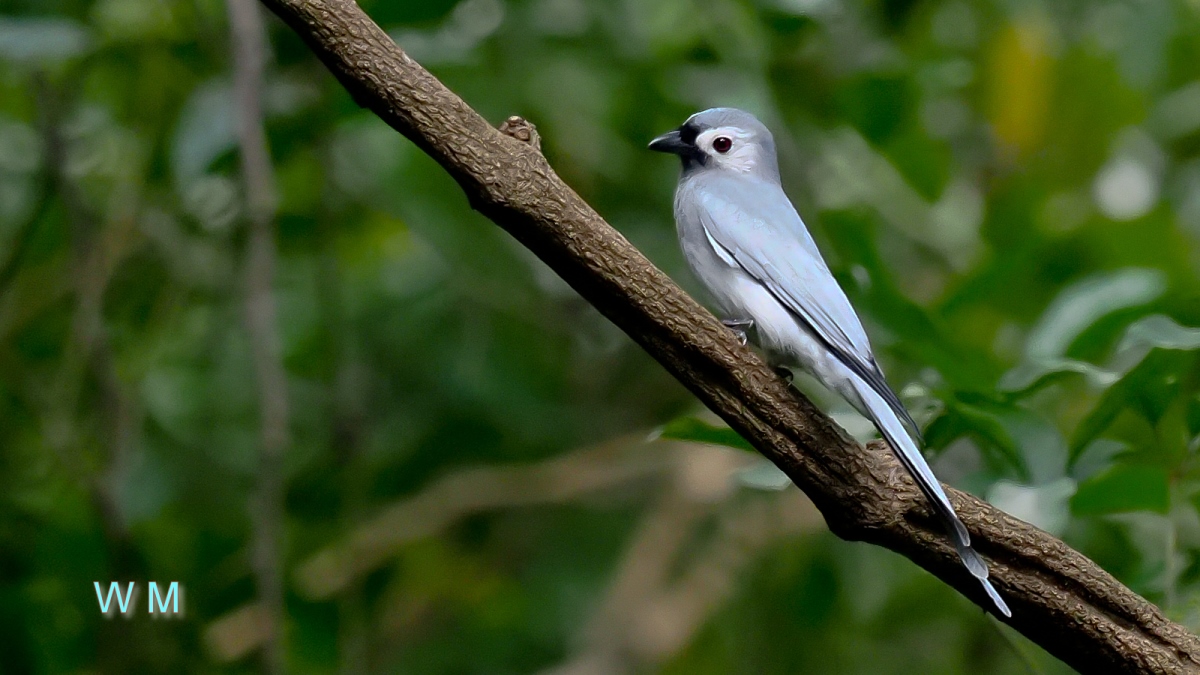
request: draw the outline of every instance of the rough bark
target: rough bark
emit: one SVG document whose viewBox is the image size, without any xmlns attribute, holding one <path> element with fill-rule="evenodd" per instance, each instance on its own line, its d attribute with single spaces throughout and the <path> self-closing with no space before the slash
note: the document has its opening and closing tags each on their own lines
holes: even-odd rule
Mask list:
<svg viewBox="0 0 1200 675">
<path fill-rule="evenodd" d="M 473 206 L 528 247 L 794 481 L 812 500 L 838 537 L 880 545 L 906 556 L 981 605 L 988 606 L 977 583 L 962 569 L 951 545 L 912 482 L 881 443 L 861 447 L 783 380 L 610 226 L 556 175 L 517 119 L 505 123 L 506 133 L 497 130 L 408 56 L 350 0 L 262 0 L 298 33 L 356 100 L 431 155 L 461 186 Z M 981 552 L 990 560 L 995 584 L 1014 610 L 1008 624 L 1081 672 L 1108 673 L 1200 673 L 1200 640 L 1065 543 L 964 493 L 950 489 L 950 497 Z"/>
</svg>

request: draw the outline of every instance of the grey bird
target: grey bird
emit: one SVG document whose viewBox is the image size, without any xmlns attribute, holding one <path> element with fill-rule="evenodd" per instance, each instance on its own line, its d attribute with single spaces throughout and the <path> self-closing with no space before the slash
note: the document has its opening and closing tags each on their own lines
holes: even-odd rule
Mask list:
<svg viewBox="0 0 1200 675">
<path fill-rule="evenodd" d="M 679 155 L 683 169 L 675 196 L 674 211 L 681 248 L 692 271 L 707 288 L 727 325 L 745 345 L 749 330 L 773 364 L 801 367 L 872 421 L 945 524 L 964 566 L 979 580 L 1001 614 L 1009 618 L 1012 613 L 989 581 L 986 561 L 971 547 L 970 536 L 916 444 L 922 440 L 918 426 L 884 379 L 858 316 L 829 270 L 806 227 L 781 186 L 774 140 L 769 130 L 750 113 L 730 108 L 715 108 L 692 115 L 682 126 L 652 140 L 649 149 Z"/>
</svg>

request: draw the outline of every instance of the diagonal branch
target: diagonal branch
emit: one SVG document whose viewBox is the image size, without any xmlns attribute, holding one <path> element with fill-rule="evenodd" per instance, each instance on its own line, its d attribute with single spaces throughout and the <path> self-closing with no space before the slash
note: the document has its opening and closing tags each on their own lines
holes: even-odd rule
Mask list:
<svg viewBox="0 0 1200 675">
<path fill-rule="evenodd" d="M 679 459 L 665 452 L 641 452 L 643 443 L 628 437 L 620 437 L 600 445 L 558 456 L 533 465 L 471 467 L 448 474 L 413 496 L 398 501 L 357 527 L 345 540 L 319 552 L 298 566 L 295 576 L 298 591 L 312 598 L 321 599 L 342 591 L 355 581 L 393 557 L 399 546 L 439 533 L 468 515 L 493 509 L 557 503 L 642 480 L 671 468 Z"/>
<path fill-rule="evenodd" d="M 907 557 L 979 603 L 984 600 L 912 482 L 881 443 L 860 447 L 801 395 L 793 391 L 712 316 L 672 282 L 560 180 L 536 148 L 494 128 L 406 54 L 350 0 L 262 0 L 300 36 L 355 98 L 433 157 L 460 184 L 472 205 L 535 253 L 804 490 L 839 537 L 881 545 Z M 991 560 L 995 584 L 1014 610 L 1009 624 L 1066 662 L 1084 672 L 1127 673 L 1200 673 L 1200 639 L 1166 618 L 1162 612 L 1063 542 L 966 494 L 951 489 L 951 499 L 979 548 Z"/>
</svg>

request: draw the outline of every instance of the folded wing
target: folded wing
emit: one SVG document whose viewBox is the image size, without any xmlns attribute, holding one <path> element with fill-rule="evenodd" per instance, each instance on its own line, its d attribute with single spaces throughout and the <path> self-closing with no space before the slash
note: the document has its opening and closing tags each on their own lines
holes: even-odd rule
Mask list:
<svg viewBox="0 0 1200 675">
<path fill-rule="evenodd" d="M 920 440 L 919 427 L 887 383 L 873 356 L 869 342 L 859 319 L 842 290 L 832 275 L 798 214 L 779 186 L 763 182 L 741 180 L 724 184 L 720 181 L 697 193 L 700 201 L 700 217 L 708 238 L 722 258 L 733 261 L 768 290 L 783 305 L 788 308 L 833 355 L 884 399 L 914 436 Z"/>
</svg>

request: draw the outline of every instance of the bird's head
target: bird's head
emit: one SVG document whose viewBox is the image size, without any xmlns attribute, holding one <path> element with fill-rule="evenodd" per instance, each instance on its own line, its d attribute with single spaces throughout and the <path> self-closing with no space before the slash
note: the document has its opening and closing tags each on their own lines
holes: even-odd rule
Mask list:
<svg viewBox="0 0 1200 675">
<path fill-rule="evenodd" d="M 676 154 L 681 158 L 685 173 L 695 171 L 717 171 L 747 174 L 778 180 L 778 169 L 774 141 L 770 131 L 750 113 L 732 108 L 714 108 L 694 114 L 681 126 L 654 139 L 648 146 L 651 150 Z"/>
</svg>

